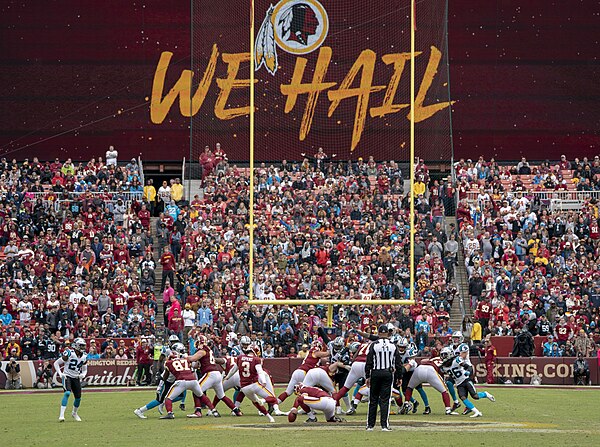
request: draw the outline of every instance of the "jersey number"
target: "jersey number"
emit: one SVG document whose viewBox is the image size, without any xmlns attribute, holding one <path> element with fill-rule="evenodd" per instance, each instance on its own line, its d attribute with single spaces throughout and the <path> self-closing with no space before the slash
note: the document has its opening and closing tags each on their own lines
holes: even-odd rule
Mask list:
<svg viewBox="0 0 600 447">
<path fill-rule="evenodd" d="M 71 359 L 68 364 L 68 369 L 75 371 L 81 371 L 82 365 L 83 367 L 83 362 L 78 362 L 78 360 L 76 359 Z"/>
<path fill-rule="evenodd" d="M 182 371 L 190 369 L 189 366 L 188 361 L 185 359 L 178 359 L 180 360 L 175 360 L 171 363 L 176 371 Z"/>
<path fill-rule="evenodd" d="M 243 377 L 247 378 L 251 376 L 250 369 L 251 365 L 250 362 L 245 361 L 241 363 L 242 369 L 241 373 L 242 377 Z"/>
</svg>

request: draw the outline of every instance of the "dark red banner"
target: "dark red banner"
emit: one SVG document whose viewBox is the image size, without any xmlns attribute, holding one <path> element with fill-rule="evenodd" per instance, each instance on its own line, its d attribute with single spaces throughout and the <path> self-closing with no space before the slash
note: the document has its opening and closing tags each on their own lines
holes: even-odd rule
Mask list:
<svg viewBox="0 0 600 447">
<path fill-rule="evenodd" d="M 220 141 L 232 159 L 248 160 L 248 94 L 243 82 L 249 78 L 249 60 L 238 55 L 249 50 L 249 6 L 233 0 L 214 2 L 195 0 L 196 11 L 193 15 L 189 3 L 172 0 L 142 3 L 110 0 L 101 3 L 60 0 L 33 2 L 2 2 L 0 54 L 3 118 L 0 124 L 0 154 L 22 158 L 35 156 L 86 159 L 102 153 L 113 143 L 123 159 L 141 154 L 145 160 L 178 160 L 189 154 L 191 114 L 195 151 Z M 459 0 L 449 2 L 448 30 L 453 118 L 455 156 L 517 159 L 522 153 L 533 159 L 556 158 L 561 154 L 595 155 L 598 149 L 600 124 L 598 76 L 597 2 L 585 0 L 573 7 L 569 2 L 509 1 L 472 2 Z M 278 65 L 273 75 L 264 63 L 257 72 L 256 159 L 299 158 L 321 146 L 331 156 L 407 159 L 408 63 L 400 70 L 403 54 L 409 51 L 409 1 L 370 0 L 350 6 L 327 0 L 301 2 L 306 8 L 288 0 L 273 3 L 281 30 L 274 25 Z M 417 154 L 433 160 L 449 159 L 445 64 L 444 1 L 417 1 L 417 99 L 422 91 L 420 110 L 435 111 L 417 124 Z M 191 90 L 197 99 L 183 104 L 177 99 L 168 107 L 163 100 L 188 68 L 194 71 Z M 309 93 L 301 93 L 303 84 L 315 86 L 315 69 L 327 66 L 313 109 L 307 108 Z M 256 34 L 265 21 L 270 1 L 256 1 Z M 159 64 L 165 81 L 155 82 Z M 197 93 L 204 76 L 208 89 Z M 324 10 L 328 20 L 327 32 L 323 34 Z M 212 71 L 213 47 L 216 52 Z"/>
</svg>

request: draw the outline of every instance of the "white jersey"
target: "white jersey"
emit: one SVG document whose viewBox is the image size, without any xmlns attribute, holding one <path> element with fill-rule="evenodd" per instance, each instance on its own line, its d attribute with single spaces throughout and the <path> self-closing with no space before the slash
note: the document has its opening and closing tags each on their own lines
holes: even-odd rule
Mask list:
<svg viewBox="0 0 600 447">
<path fill-rule="evenodd" d="M 403 365 L 409 364 L 409 369 L 408 367 L 407 372 L 414 371 L 418 365 L 416 361 L 416 360 L 407 354 L 409 353 L 407 352 L 403 354 L 401 358 L 402 364 Z"/>
<path fill-rule="evenodd" d="M 443 370 L 451 375 L 456 385 L 460 385 L 461 384 L 470 378 L 470 368 L 472 365 L 468 359 L 464 359 L 460 357 L 456 357 L 448 367 L 442 366 Z"/>
<path fill-rule="evenodd" d="M 465 343 L 461 343 L 457 345 L 455 345 L 451 344 L 450 347 L 452 349 L 453 353 L 453 355 L 458 356 L 460 355 L 462 346 L 469 346 Z M 471 352 L 467 351 L 467 361 L 470 357 L 470 353 Z"/>
<path fill-rule="evenodd" d="M 87 354 L 85 353 L 78 355 L 76 351 L 71 349 L 66 349 L 62 354 L 62 359 L 64 363 L 63 374 L 68 377 L 74 378 L 78 378 L 81 376 L 84 365 L 87 363 Z"/>
</svg>

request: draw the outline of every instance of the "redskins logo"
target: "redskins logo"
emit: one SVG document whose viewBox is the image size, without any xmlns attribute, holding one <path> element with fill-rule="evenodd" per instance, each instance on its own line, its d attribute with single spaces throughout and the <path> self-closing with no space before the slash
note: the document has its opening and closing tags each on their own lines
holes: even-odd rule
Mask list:
<svg viewBox="0 0 600 447">
<path fill-rule="evenodd" d="M 327 13 L 323 6 L 316 0 L 282 0 L 274 6 L 270 6 L 256 37 L 254 58 L 256 71 L 263 65 L 273 76 L 277 70 L 277 46 L 286 52 L 298 55 L 310 53 L 320 47 L 327 36 L 329 25 Z"/>
</svg>

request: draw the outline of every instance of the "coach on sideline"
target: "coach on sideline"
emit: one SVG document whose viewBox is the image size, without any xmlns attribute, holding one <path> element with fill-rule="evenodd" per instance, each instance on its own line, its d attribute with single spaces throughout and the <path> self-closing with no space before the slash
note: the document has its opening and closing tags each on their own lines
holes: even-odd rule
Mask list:
<svg viewBox="0 0 600 447">
<path fill-rule="evenodd" d="M 367 424 L 366 431 L 372 431 L 376 423 L 377 411 L 378 404 L 381 412 L 381 421 L 382 431 L 391 431 L 389 424 L 389 409 L 392 385 L 402 376 L 400 369 L 403 369 L 401 362 L 401 356 L 395 345 L 389 341 L 389 330 L 387 325 L 381 325 L 378 330 L 379 339 L 370 345 L 366 360 L 365 371 L 365 376 L 367 380 L 367 384 L 370 388 L 370 394 Z"/>
</svg>

